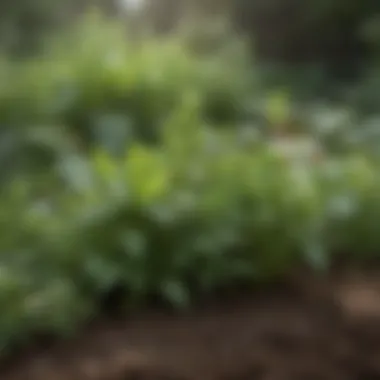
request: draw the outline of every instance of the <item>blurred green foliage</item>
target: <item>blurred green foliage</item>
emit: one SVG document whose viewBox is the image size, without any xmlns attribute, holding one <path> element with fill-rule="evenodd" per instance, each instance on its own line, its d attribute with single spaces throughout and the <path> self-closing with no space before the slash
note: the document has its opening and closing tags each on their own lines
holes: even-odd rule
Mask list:
<svg viewBox="0 0 380 380">
<path fill-rule="evenodd" d="M 327 270 L 337 256 L 343 254 L 359 263 L 376 258 L 380 251 L 380 238 L 377 228 L 380 218 L 380 181 L 378 141 L 372 133 L 379 121 L 337 106 L 294 102 L 285 90 L 274 93 L 264 91 L 257 79 L 259 73 L 238 44 L 220 44 L 212 37 L 213 54 L 198 44 L 196 36 L 143 37 L 133 41 L 119 24 L 110 23 L 94 13 L 88 20 L 59 38 L 53 38 L 43 54 L 18 63 L 4 59 L 0 67 L 0 310 L 0 346 L 4 348 L 15 342 L 24 342 L 37 332 L 67 333 L 100 310 L 102 298 L 117 286 L 125 290 L 125 307 L 140 305 L 151 295 L 158 295 L 178 307 L 189 306 L 199 292 L 208 292 L 236 281 L 255 283 L 285 275 L 301 262 L 315 270 Z"/>
<path fill-rule="evenodd" d="M 62 123 L 71 128 L 77 137 L 82 137 L 87 141 L 96 140 L 101 131 L 112 129 L 123 134 L 129 128 L 132 135 L 148 140 L 155 140 L 158 127 L 169 116 L 168 112 L 180 103 L 183 92 L 191 91 L 202 100 L 202 116 L 209 121 L 230 123 L 242 118 L 244 106 L 240 100 L 248 98 L 252 87 L 249 61 L 241 49 L 226 55 L 229 43 L 216 54 L 198 54 L 175 37 L 164 39 L 158 42 L 149 37 L 136 41 L 132 37 L 127 39 L 122 25 L 109 22 L 97 13 L 91 13 L 85 22 L 63 37 L 53 38 L 45 55 L 29 59 L 18 64 L 4 62 L 0 70 L 3 78 L 1 90 L 0 124 L 20 127 L 32 124 Z"/>
<path fill-rule="evenodd" d="M 15 339 L 24 339 L 40 329 L 62 334 L 99 309 L 99 300 L 117 285 L 126 291 L 126 306 L 139 304 L 152 294 L 157 294 L 179 307 L 187 306 L 197 292 L 207 292 L 235 281 L 257 282 L 284 275 L 301 262 L 316 270 L 326 270 L 336 254 L 352 255 L 359 263 L 378 256 L 380 242 L 377 226 L 380 220 L 380 203 L 378 197 L 380 182 L 378 163 L 362 154 L 327 156 L 315 162 L 315 156 L 302 154 L 294 138 L 286 150 L 269 141 L 239 136 L 206 123 L 202 117 L 200 103 L 192 93 L 185 92 L 181 102 L 164 125 L 160 146 L 150 146 L 134 140 L 124 155 L 116 156 L 100 148 L 87 155 L 79 151 L 64 154 L 52 175 L 60 186 L 53 187 L 46 193 L 41 193 L 39 181 L 20 177 L 4 186 L 1 201 L 0 260 L 3 273 L 0 277 L 0 304 L 3 310 L 0 322 L 1 341 L 4 345 Z"/>
<path fill-rule="evenodd" d="M 80 2 L 69 0 L 62 1 L 52 0 L 5 0 L 0 3 L 0 49 L 16 55 L 22 55 L 29 54 L 40 48 L 41 39 L 44 39 L 46 34 L 49 34 L 59 26 L 70 21 L 70 18 L 74 16 L 75 3 L 80 3 Z M 78 4 L 76 9 L 81 9 Z"/>
</svg>

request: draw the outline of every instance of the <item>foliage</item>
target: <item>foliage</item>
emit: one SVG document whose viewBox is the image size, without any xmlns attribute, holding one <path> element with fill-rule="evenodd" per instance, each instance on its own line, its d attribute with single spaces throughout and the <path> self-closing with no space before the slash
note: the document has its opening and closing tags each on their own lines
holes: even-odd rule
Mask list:
<svg viewBox="0 0 380 380">
<path fill-rule="evenodd" d="M 77 1 L 67 0 L 65 2 L 53 0 L 35 0 L 31 1 L 27 0 L 3 0 L 0 5 L 0 29 L 1 33 L 0 42 L 0 49 L 9 52 L 18 56 L 32 53 L 40 48 L 40 44 L 46 34 L 48 34 L 55 30 L 64 23 L 68 23 L 70 18 L 76 14 L 74 10 L 80 8 L 79 4 L 81 0 Z"/>
<path fill-rule="evenodd" d="M 233 58 L 240 57 L 230 45 L 225 49 L 215 48 L 212 55 L 194 48 L 196 41 L 177 38 L 152 39 L 140 36 L 141 40 L 126 39 L 120 25 L 108 24 L 93 14 L 87 22 L 52 43 L 44 56 L 31 58 L 23 63 L 2 61 L 0 97 L 0 161 L 1 165 L 0 236 L 0 345 L 5 348 L 11 342 L 23 342 L 37 332 L 67 333 L 98 311 L 104 296 L 118 286 L 125 291 L 126 307 L 141 305 L 150 295 L 158 295 L 178 307 L 189 306 L 199 292 L 210 292 L 219 287 L 241 281 L 251 284 L 288 274 L 297 264 L 305 264 L 315 270 L 327 270 L 337 254 L 350 255 L 360 263 L 378 256 L 380 239 L 376 229 L 380 218 L 379 185 L 379 162 L 373 137 L 364 136 L 371 128 L 368 121 L 343 109 L 295 104 L 285 90 L 269 95 L 258 91 L 255 81 L 256 72 L 243 59 L 235 64 Z"/>
<path fill-rule="evenodd" d="M 62 124 L 71 129 L 75 136 L 89 142 L 102 140 L 105 130 L 114 130 L 114 140 L 119 141 L 128 138 L 127 131 L 134 136 L 149 141 L 155 140 L 160 126 L 169 115 L 170 110 L 178 106 L 183 92 L 192 91 L 202 100 L 202 116 L 210 122 L 221 122 L 228 123 L 242 119 L 243 107 L 241 100 L 247 98 L 251 90 L 248 61 L 244 59 L 231 64 L 230 57 L 197 53 L 176 37 L 166 38 L 158 41 L 149 37 L 143 37 L 138 42 L 125 36 L 125 31 L 122 25 L 108 22 L 99 15 L 91 13 L 86 22 L 73 29 L 72 33 L 53 39 L 45 55 L 17 65 L 3 63 L 2 74 L 5 79 L 1 89 L 0 122 L 11 127 L 35 124 Z"/>
<path fill-rule="evenodd" d="M 210 126 L 202 117 L 201 100 L 190 91 L 185 95 L 162 129 L 162 143 L 158 146 L 151 146 L 135 141 L 122 156 L 115 156 L 100 148 L 87 156 L 79 151 L 64 154 L 53 174 L 61 185 L 52 192 L 42 195 L 36 182 L 20 178 L 4 187 L 1 202 L 1 260 L 0 306 L 3 311 L 0 321 L 1 342 L 4 346 L 15 339 L 26 339 L 30 333 L 43 329 L 61 333 L 67 331 L 99 308 L 99 300 L 117 285 L 126 290 L 128 306 L 141 302 L 151 294 L 158 294 L 177 306 L 187 306 L 197 292 L 207 292 L 236 280 L 249 282 L 270 279 L 286 274 L 298 263 L 305 263 L 316 270 L 327 269 L 336 252 L 359 253 L 356 257 L 360 262 L 379 253 L 380 242 L 376 228 L 380 217 L 378 164 L 360 155 L 331 157 L 318 161 L 283 154 L 272 144 L 254 139 L 241 141 L 235 133 Z"/>
</svg>

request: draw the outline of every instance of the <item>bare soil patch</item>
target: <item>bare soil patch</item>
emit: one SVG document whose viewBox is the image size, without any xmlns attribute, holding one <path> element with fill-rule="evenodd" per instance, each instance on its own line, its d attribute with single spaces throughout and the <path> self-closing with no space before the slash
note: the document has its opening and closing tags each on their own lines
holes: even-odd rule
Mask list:
<svg viewBox="0 0 380 380">
<path fill-rule="evenodd" d="M 380 276 L 375 274 L 359 275 L 349 274 L 332 280 L 309 278 L 275 286 L 258 292 L 242 294 L 235 293 L 204 302 L 191 312 L 177 314 L 158 310 L 142 313 L 124 320 L 108 319 L 94 323 L 82 334 L 71 340 L 52 344 L 48 347 L 35 349 L 16 357 L 0 369 L 0 379 L 5 380 L 380 380 Z"/>
</svg>

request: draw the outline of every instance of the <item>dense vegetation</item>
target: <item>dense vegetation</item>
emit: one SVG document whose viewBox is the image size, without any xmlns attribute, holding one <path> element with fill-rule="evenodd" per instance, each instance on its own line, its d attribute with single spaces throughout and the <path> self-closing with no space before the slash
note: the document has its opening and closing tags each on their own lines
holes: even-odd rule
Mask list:
<svg viewBox="0 0 380 380">
<path fill-rule="evenodd" d="M 1 64 L 0 113 L 1 214 L 0 263 L 0 343 L 4 348 L 11 343 L 23 342 L 37 332 L 67 333 L 98 311 L 104 295 L 116 287 L 124 289 L 126 307 L 138 305 L 151 295 L 158 295 L 177 306 L 188 306 L 199 292 L 208 292 L 237 280 L 251 283 L 276 278 L 289 272 L 295 265 L 302 264 L 319 271 L 327 270 L 336 257 L 344 255 L 360 264 L 376 259 L 380 251 L 380 238 L 377 228 L 380 218 L 380 177 L 377 140 L 373 137 L 380 121 L 368 112 L 350 112 L 341 105 L 293 103 L 283 92 L 266 92 L 244 48 L 234 40 L 209 54 L 178 37 L 129 39 L 121 27 L 93 15 L 88 21 L 50 43 L 44 54 L 18 63 L 4 58 Z"/>
</svg>

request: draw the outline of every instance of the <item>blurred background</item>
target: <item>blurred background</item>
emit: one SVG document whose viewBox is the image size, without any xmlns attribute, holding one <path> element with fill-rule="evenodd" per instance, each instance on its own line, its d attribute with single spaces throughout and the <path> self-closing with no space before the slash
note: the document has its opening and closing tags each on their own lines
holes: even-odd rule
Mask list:
<svg viewBox="0 0 380 380">
<path fill-rule="evenodd" d="M 102 300 L 115 289 L 122 289 L 125 303 L 134 307 L 155 294 L 178 307 L 188 307 L 196 296 L 237 281 L 254 282 L 281 277 L 301 263 L 324 273 L 342 256 L 360 266 L 377 258 L 380 251 L 380 170 L 380 1 L 372 0 L 4 0 L 0 1 L 0 307 L 0 344 L 6 349 L 25 342 L 36 332 L 45 331 L 60 335 L 71 331 L 102 309 Z"/>
</svg>

